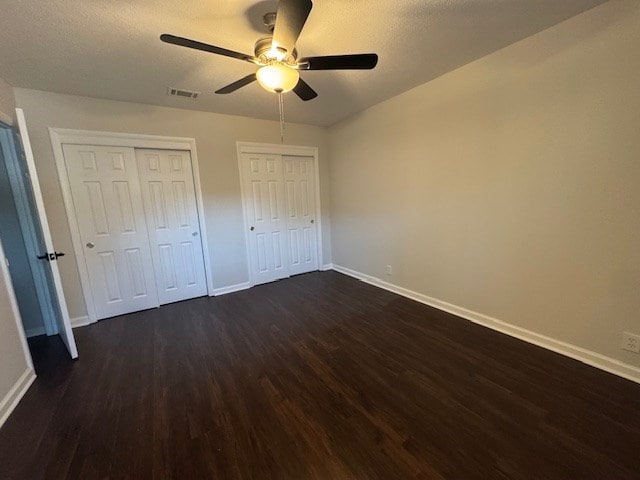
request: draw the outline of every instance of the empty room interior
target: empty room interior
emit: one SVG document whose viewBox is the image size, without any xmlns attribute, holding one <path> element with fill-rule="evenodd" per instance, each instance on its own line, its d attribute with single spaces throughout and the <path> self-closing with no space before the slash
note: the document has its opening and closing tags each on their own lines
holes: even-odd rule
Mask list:
<svg viewBox="0 0 640 480">
<path fill-rule="evenodd" d="M 99 1 L 2 1 L 0 22 L 0 480 L 111 479 L 545 479 L 640 480 L 640 3 L 636 0 L 371 0 Z"/>
</svg>

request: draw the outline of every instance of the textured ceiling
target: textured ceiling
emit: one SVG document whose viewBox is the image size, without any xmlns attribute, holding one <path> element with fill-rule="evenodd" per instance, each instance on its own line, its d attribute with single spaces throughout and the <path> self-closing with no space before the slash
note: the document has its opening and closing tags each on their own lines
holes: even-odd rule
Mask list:
<svg viewBox="0 0 640 480">
<path fill-rule="evenodd" d="M 272 119 L 278 116 L 276 96 L 263 90 L 255 83 L 230 95 L 214 95 L 215 90 L 256 70 L 253 64 L 162 43 L 158 38 L 161 33 L 171 33 L 251 54 L 255 40 L 266 33 L 261 24 L 262 13 L 275 10 L 277 1 L 224 0 L 220 1 L 130 0 L 5 0 L 0 18 L 0 76 L 14 86 L 71 94 Z M 320 95 L 314 100 L 304 103 L 292 94 L 284 96 L 287 121 L 326 126 L 373 105 L 604 2 L 600 0 L 404 0 L 395 2 L 386 0 L 317 0 L 297 45 L 300 56 L 377 52 L 380 58 L 378 67 L 371 71 L 303 71 L 303 77 Z M 165 93 L 168 86 L 201 91 L 202 95 L 196 100 L 170 97 Z"/>
</svg>

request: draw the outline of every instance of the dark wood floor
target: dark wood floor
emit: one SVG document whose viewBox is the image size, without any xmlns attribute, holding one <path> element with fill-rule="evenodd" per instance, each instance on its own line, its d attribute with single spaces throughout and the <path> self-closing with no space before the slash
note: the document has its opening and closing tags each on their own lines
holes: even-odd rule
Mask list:
<svg viewBox="0 0 640 480">
<path fill-rule="evenodd" d="M 41 337 L 32 342 L 39 377 L 0 432 L 0 478 L 5 479 L 410 479 L 640 479 L 640 386 L 555 354 L 333 272 L 309 274 L 217 298 L 203 298 L 108 320 L 75 331 L 81 358 L 75 362 L 68 360 L 61 344 Z"/>
</svg>

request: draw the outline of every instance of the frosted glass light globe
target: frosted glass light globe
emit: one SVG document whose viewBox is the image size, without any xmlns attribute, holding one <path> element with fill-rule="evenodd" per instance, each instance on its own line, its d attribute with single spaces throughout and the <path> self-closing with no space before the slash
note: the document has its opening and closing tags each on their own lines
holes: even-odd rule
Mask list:
<svg viewBox="0 0 640 480">
<path fill-rule="evenodd" d="M 276 93 L 281 93 L 290 91 L 297 85 L 299 78 L 299 74 L 297 70 L 277 62 L 261 67 L 256 73 L 256 77 L 258 82 L 265 90 Z"/>
</svg>

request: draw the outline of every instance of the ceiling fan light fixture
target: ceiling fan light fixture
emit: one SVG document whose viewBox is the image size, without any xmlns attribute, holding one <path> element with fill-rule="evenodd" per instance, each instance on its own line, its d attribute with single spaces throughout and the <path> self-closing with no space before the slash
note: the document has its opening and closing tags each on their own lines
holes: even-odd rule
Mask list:
<svg viewBox="0 0 640 480">
<path fill-rule="evenodd" d="M 277 93 L 282 93 L 290 91 L 296 86 L 299 80 L 299 72 L 295 69 L 288 66 L 282 63 L 274 62 L 257 69 L 256 76 L 258 82 L 266 91 Z"/>
</svg>

